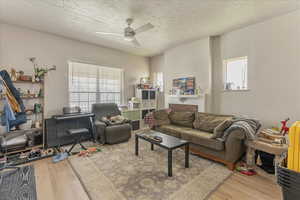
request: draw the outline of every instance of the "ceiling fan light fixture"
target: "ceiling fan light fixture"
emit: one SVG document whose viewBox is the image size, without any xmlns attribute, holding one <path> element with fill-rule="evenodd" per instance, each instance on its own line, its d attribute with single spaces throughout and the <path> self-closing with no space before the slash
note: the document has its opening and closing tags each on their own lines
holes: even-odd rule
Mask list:
<svg viewBox="0 0 300 200">
<path fill-rule="evenodd" d="M 132 24 L 133 20 L 132 18 L 128 18 L 126 21 L 128 26 L 126 27 L 125 28 L 123 34 L 119 33 L 101 32 L 96 32 L 97 34 L 115 36 L 120 37 L 125 41 L 132 43 L 133 45 L 138 47 L 141 46 L 136 37 L 135 36 L 140 33 L 147 31 L 155 27 L 150 23 L 145 24 L 136 29 L 133 29 L 130 25 Z"/>
<path fill-rule="evenodd" d="M 125 35 L 124 40 L 129 41 L 133 41 L 134 40 L 134 36 L 132 35 Z"/>
</svg>

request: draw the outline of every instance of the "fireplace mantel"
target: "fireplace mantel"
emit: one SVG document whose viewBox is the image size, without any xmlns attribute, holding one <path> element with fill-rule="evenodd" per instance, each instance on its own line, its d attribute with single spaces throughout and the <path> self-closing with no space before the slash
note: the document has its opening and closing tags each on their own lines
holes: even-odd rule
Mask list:
<svg viewBox="0 0 300 200">
<path fill-rule="evenodd" d="M 198 111 L 201 112 L 205 112 L 205 95 L 167 95 L 165 99 L 166 99 L 166 107 L 169 107 L 170 104 L 179 104 L 190 105 L 194 105 L 198 107 Z"/>
</svg>

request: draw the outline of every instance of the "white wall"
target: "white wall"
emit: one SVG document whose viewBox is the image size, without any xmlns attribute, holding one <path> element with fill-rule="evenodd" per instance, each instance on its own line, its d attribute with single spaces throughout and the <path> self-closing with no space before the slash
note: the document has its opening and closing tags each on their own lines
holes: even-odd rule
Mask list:
<svg viewBox="0 0 300 200">
<path fill-rule="evenodd" d="M 124 69 L 125 77 L 125 100 L 134 95 L 134 90 L 133 85 L 138 82 L 140 77 L 149 76 L 149 59 L 144 57 L 132 55 L 120 51 L 102 47 L 68 39 L 45 33 L 35 31 L 11 25 L 4 24 L 0 24 L 0 63 L 1 69 L 6 68 L 13 68 L 24 71 L 28 74 L 32 74 L 33 67 L 27 58 L 32 57 L 37 57 L 38 64 L 53 64 L 57 66 L 57 71 L 52 71 L 47 75 L 45 89 L 45 110 L 46 116 L 61 113 L 62 107 L 68 104 L 68 67 L 67 62 L 70 60 L 76 60 L 85 62 L 98 64 L 104 66 L 122 68 Z"/>
<path fill-rule="evenodd" d="M 156 72 L 163 72 L 164 76 L 165 90 L 166 95 L 172 87 L 172 83 L 173 79 L 177 78 L 188 77 L 195 77 L 196 81 L 196 87 L 201 87 L 207 94 L 207 99 L 211 99 L 211 71 L 210 38 L 208 37 L 203 39 L 202 39 L 181 45 L 166 51 L 163 55 L 157 56 L 151 58 L 150 67 L 151 73 Z M 206 112 L 211 110 L 209 102 L 212 102 L 209 100 L 206 106 Z M 164 100 L 167 101 L 167 95 Z M 169 103 L 165 101 L 166 105 Z"/>
<path fill-rule="evenodd" d="M 300 120 L 300 23 L 300 10 L 288 14 L 274 18 L 270 20 L 227 33 L 218 38 L 214 38 L 213 42 L 214 56 L 213 74 L 214 112 L 229 114 L 242 114 L 261 119 L 265 126 L 277 125 L 279 121 L 289 116 L 292 121 Z M 248 83 L 250 91 L 246 92 L 223 92 L 222 65 L 222 59 L 224 59 L 242 56 L 248 56 Z"/>
<path fill-rule="evenodd" d="M 154 79 L 155 72 L 163 72 L 160 70 L 162 70 L 165 63 L 164 54 L 159 55 L 155 56 L 150 59 L 150 69 L 151 79 L 154 80 L 155 78 Z M 164 83 L 164 88 L 161 89 L 163 89 L 161 93 L 160 91 L 157 96 L 157 107 L 158 109 L 162 109 L 165 108 L 165 94 L 164 96 L 165 89 L 165 85 Z M 164 76 L 166 76 L 165 73 Z"/>
</svg>

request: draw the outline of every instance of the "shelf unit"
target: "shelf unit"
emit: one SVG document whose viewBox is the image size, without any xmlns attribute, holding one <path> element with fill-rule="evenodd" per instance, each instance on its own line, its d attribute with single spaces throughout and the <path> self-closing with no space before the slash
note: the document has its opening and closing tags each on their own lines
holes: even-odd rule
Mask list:
<svg viewBox="0 0 300 200">
<path fill-rule="evenodd" d="M 32 111 L 32 113 L 28 114 L 27 115 L 28 118 L 34 121 L 33 117 L 34 118 L 42 122 L 41 124 L 41 128 L 32 128 L 28 130 L 33 132 L 40 131 L 43 137 L 42 144 L 28 147 L 26 147 L 22 149 L 17 150 L 8 152 L 5 153 L 5 155 L 10 155 L 23 152 L 29 151 L 36 148 L 44 148 L 44 105 L 45 105 L 43 96 L 33 97 L 34 96 L 31 97 L 21 96 L 22 99 L 27 101 L 23 103 L 27 108 L 26 104 L 28 104 L 27 100 L 28 101 L 39 101 L 36 103 L 40 103 L 42 105 L 42 109 L 41 112 L 35 113 L 34 114 L 33 109 L 25 109 L 26 113 L 28 111 Z M 32 87 L 37 87 L 42 90 L 43 95 L 44 93 L 44 82 L 42 81 L 38 82 L 26 81 L 20 80 L 16 80 L 18 81 L 12 81 L 16 88 L 18 88 L 23 85 L 25 87 L 21 87 L 23 88 L 32 89 Z M 31 88 L 28 88 L 28 85 L 31 85 Z M 0 97 L 0 100 L 3 100 L 3 97 Z M 0 156 L 4 154 L 2 154 L 0 153 Z"/>
<path fill-rule="evenodd" d="M 157 89 L 141 89 L 137 88 L 136 90 L 135 97 L 139 98 L 141 100 L 140 111 L 141 116 L 141 120 L 143 120 L 146 115 L 150 112 L 156 109 L 157 109 Z"/>
<path fill-rule="evenodd" d="M 43 128 L 44 122 L 44 111 L 43 113 L 45 103 L 44 102 L 44 96 L 21 96 L 22 100 L 25 100 L 30 101 L 28 100 L 37 101 L 42 105 L 42 111 L 37 113 L 33 113 L 34 109 L 26 109 L 26 111 L 32 111 L 32 113 L 27 115 L 40 115 L 42 114 L 41 118 L 42 126 Z M 17 89 L 19 85 L 20 87 L 20 84 L 29 84 L 33 86 L 34 85 L 39 85 L 39 89 L 41 89 L 43 94 L 44 94 L 44 82 L 42 81 L 36 82 L 20 80 L 16 80 L 18 81 L 13 81 L 14 84 Z M 26 104 L 29 102 L 24 102 L 26 108 Z"/>
<path fill-rule="evenodd" d="M 140 106 L 139 108 L 124 110 L 122 111 L 122 115 L 131 120 L 138 121 L 139 121 L 140 127 L 141 128 L 145 127 L 144 126 L 144 118 L 148 113 L 157 109 L 157 89 L 144 89 L 136 88 L 135 91 L 135 97 L 139 99 L 140 99 Z"/>
</svg>

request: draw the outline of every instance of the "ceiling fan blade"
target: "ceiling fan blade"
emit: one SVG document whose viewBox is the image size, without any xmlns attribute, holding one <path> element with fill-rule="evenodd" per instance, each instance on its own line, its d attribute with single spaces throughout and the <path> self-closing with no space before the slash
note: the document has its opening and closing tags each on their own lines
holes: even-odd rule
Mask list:
<svg viewBox="0 0 300 200">
<path fill-rule="evenodd" d="M 135 30 L 134 30 L 136 34 L 147 31 L 155 27 L 153 26 L 155 25 L 150 24 L 152 23 L 148 23 L 140 27 Z"/>
<path fill-rule="evenodd" d="M 136 46 L 141 46 L 139 42 L 138 42 L 136 38 L 133 40 L 132 39 L 132 43 Z"/>
<path fill-rule="evenodd" d="M 105 35 L 109 35 L 121 37 L 124 37 L 124 35 L 119 33 L 115 33 L 105 32 L 96 32 L 96 34 Z"/>
</svg>

